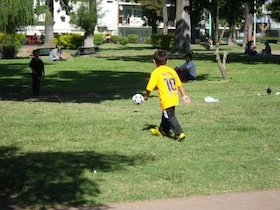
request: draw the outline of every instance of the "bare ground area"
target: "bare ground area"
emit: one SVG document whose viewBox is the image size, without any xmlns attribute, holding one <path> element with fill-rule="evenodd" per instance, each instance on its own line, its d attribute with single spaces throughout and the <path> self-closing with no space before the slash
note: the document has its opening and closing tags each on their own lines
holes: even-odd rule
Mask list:
<svg viewBox="0 0 280 210">
<path fill-rule="evenodd" d="M 24 45 L 24 46 L 20 48 L 18 53 L 17 56 L 19 58 L 31 58 L 32 56 L 33 49 L 34 50 L 40 48 L 44 48 L 44 45 Z M 68 52 L 63 52 L 63 57 L 67 58 L 71 57 L 71 54 Z"/>
</svg>

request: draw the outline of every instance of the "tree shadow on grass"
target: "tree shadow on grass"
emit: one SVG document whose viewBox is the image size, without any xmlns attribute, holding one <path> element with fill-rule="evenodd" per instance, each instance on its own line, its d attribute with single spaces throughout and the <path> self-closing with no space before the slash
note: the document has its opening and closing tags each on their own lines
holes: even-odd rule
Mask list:
<svg viewBox="0 0 280 210">
<path fill-rule="evenodd" d="M 123 170 L 127 167 L 153 160 L 148 157 L 143 156 L 143 154 L 130 157 L 115 153 L 112 154 L 100 153 L 94 151 L 76 152 L 30 152 L 23 154 L 18 154 L 16 147 L 0 147 L 0 194 L 0 203 L 1 209 L 13 209 L 13 206 L 30 207 L 44 209 L 44 208 L 62 206 L 94 205 L 97 197 L 101 192 L 98 184 L 103 181 L 101 177 L 96 174 L 101 173 L 107 173 L 119 170 Z M 97 173 L 93 173 L 96 169 Z"/>
<path fill-rule="evenodd" d="M 88 70 L 84 72 L 72 70 L 63 70 L 54 75 L 50 75 L 46 74 L 45 78 L 42 81 L 41 96 L 37 98 L 33 98 L 32 89 L 32 81 L 31 74 L 26 72 L 26 64 L 18 64 L 16 65 L 0 65 L 1 70 L 0 83 L 0 100 L 25 101 L 65 102 L 78 102 L 76 103 L 89 102 L 98 103 L 105 100 L 126 99 L 130 98 L 137 92 L 143 92 L 149 77 L 149 73 L 138 72 L 101 70 Z"/>
<path fill-rule="evenodd" d="M 280 64 L 280 55 L 265 56 L 263 55 L 244 55 L 243 53 L 231 52 L 229 50 L 227 57 L 227 63 L 237 63 L 250 64 L 254 65 L 262 63 L 263 64 Z M 117 53 L 115 56 L 109 56 L 108 55 L 107 60 L 111 60 L 119 61 L 117 60 L 132 62 L 152 62 L 153 58 L 153 55 L 139 55 L 127 56 L 119 55 L 118 57 Z M 206 61 L 211 61 L 217 63 L 216 58 L 215 51 L 211 50 L 207 51 L 203 51 L 197 50 L 193 53 L 193 60 Z M 169 55 L 169 59 L 171 60 L 178 59 L 181 63 L 183 59 L 184 61 L 184 55 L 178 54 L 173 54 L 170 51 Z M 227 51 L 226 50 L 220 51 L 220 53 L 221 58 L 223 56 L 223 52 Z M 101 57 L 106 58 L 106 55 Z"/>
<path fill-rule="evenodd" d="M 133 71 L 114 71 L 110 69 L 106 70 L 88 70 L 84 72 L 77 70 L 63 70 L 54 75 L 49 75 L 47 74 L 42 83 L 42 87 L 41 96 L 37 98 L 32 98 L 32 81 L 30 73 L 26 73 L 26 63 L 18 63 L 14 64 L 0 64 L 1 73 L 0 78 L 0 100 L 25 101 L 32 101 L 55 102 L 61 103 L 68 102 L 72 102 L 81 103 L 85 102 L 90 103 L 99 103 L 105 100 L 128 99 L 136 92 L 144 92 L 147 81 L 149 77 L 149 73 Z M 260 63 L 265 64 L 280 64 L 280 56 L 276 55 L 270 56 L 262 56 L 258 55 L 254 56 L 250 56 L 242 54 L 230 52 L 227 58 L 227 62 L 228 64 L 237 62 L 246 64 L 255 65 Z M 113 56 L 108 56 L 108 60 L 136 62 L 135 66 L 140 65 L 145 62 L 152 63 L 153 55 Z M 215 56 L 211 50 L 207 53 L 194 53 L 193 59 L 202 61 L 205 60 L 215 62 Z M 198 80 L 210 80 L 214 79 L 208 75 L 198 75 Z M 170 54 L 170 59 L 178 59 L 182 62 L 182 55 L 178 55 Z"/>
<path fill-rule="evenodd" d="M 150 45 L 136 45 L 138 44 L 132 45 L 132 44 L 128 46 L 129 45 L 123 45 L 125 46 L 121 45 L 111 44 L 105 44 L 107 45 L 103 48 L 98 49 L 101 51 L 105 51 L 109 50 L 116 51 L 131 50 L 131 51 L 138 50 L 153 50 L 154 48 Z"/>
</svg>

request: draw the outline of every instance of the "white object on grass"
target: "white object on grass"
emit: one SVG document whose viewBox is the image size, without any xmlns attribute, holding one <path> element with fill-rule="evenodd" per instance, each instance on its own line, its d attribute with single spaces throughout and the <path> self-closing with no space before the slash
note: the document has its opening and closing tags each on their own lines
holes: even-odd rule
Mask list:
<svg viewBox="0 0 280 210">
<path fill-rule="evenodd" d="M 206 96 L 204 99 L 205 102 L 212 103 L 219 102 L 219 99 L 216 99 L 210 96 Z"/>
</svg>

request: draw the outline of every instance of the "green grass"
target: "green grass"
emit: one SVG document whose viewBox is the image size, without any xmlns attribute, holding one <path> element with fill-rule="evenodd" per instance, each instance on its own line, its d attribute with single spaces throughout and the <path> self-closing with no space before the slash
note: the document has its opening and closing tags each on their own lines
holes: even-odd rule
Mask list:
<svg viewBox="0 0 280 210">
<path fill-rule="evenodd" d="M 71 58 L 64 62 L 51 63 L 45 57 L 46 73 L 42 88 L 42 96 L 38 99 L 32 99 L 30 71 L 28 67 L 29 59 L 0 60 L 0 152 L 0 183 L 1 201 L 5 200 L 6 204 L 15 203 L 24 207 L 39 208 L 74 206 L 84 206 L 103 203 L 169 198 L 196 195 L 271 189 L 280 187 L 279 114 L 280 96 L 275 93 L 280 91 L 280 56 L 243 56 L 243 48 L 222 46 L 222 51 L 229 51 L 227 67 L 230 81 L 223 81 L 214 59 L 213 50 L 205 51 L 201 46 L 193 46 L 194 58 L 197 68 L 199 81 L 184 84 L 184 88 L 193 101 L 191 105 L 180 104 L 176 110 L 176 115 L 187 137 L 185 142 L 176 142 L 168 138 L 153 137 L 146 128 L 150 125 L 159 125 L 161 114 L 156 91 L 152 93 L 150 99 L 142 105 L 134 105 L 130 99 L 135 92 L 143 92 L 150 73 L 155 67 L 152 61 L 153 49 L 146 45 L 115 46 L 117 45 L 102 45 L 97 57 L 81 57 Z M 182 55 L 171 55 L 168 65 L 172 67 L 183 61 Z M 203 101 L 204 97 L 208 95 L 220 99 L 220 103 L 210 104 Z M 265 94 L 268 86 L 273 90 L 271 95 Z"/>
</svg>

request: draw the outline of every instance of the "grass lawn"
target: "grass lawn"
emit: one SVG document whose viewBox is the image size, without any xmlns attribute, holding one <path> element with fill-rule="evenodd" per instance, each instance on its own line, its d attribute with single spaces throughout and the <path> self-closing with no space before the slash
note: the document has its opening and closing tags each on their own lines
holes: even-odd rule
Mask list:
<svg viewBox="0 0 280 210">
<path fill-rule="evenodd" d="M 49 62 L 46 56 L 42 58 L 45 63 L 46 74 L 42 86 L 42 95 L 38 98 L 32 98 L 30 70 L 28 66 L 30 59 L 0 60 L 0 204 L 7 206 L 14 204 L 35 209 L 52 207 L 59 208 L 67 206 L 85 206 L 103 203 L 157 199 L 197 195 L 272 189 L 280 187 L 280 133 L 279 129 L 280 115 L 280 95 L 275 94 L 280 91 L 280 56 L 244 56 L 242 47 L 221 46 L 221 51 L 228 51 L 227 70 L 230 81 L 223 81 L 215 60 L 214 50 L 207 51 L 202 47 L 197 45 L 193 46 L 193 59 L 197 66 L 198 81 L 184 84 L 184 88 L 193 101 L 190 105 L 185 105 L 181 102 L 176 111 L 177 117 L 187 137 L 185 142 L 176 142 L 171 139 L 152 136 L 147 127 L 160 124 L 161 112 L 156 91 L 152 92 L 150 99 L 141 105 L 134 105 L 131 100 L 132 95 L 137 92 L 144 93 L 146 83 L 150 73 L 155 67 L 152 62 L 154 50 L 147 45 L 132 45 L 122 46 L 107 44 L 101 46 L 97 56 L 67 58 L 67 62 Z M 169 66 L 174 67 L 178 64 L 184 62 L 181 55 L 170 54 Z M 204 103 L 205 95 L 220 99 L 218 103 Z M 269 95 L 265 92 L 269 86 L 273 92 Z M 271 47 L 280 50 L 279 44 Z"/>
</svg>

